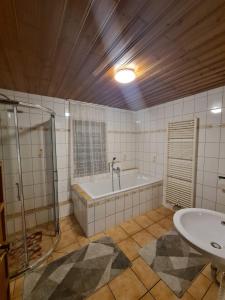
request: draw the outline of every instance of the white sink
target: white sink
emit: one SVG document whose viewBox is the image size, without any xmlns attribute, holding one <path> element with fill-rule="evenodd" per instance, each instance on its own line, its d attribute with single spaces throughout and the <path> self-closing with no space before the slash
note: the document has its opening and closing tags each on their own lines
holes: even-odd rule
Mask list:
<svg viewBox="0 0 225 300">
<path fill-rule="evenodd" d="M 197 250 L 205 255 L 209 257 L 213 264 L 217 266 L 220 270 L 225 271 L 225 214 L 209 210 L 197 208 L 189 208 L 185 209 L 182 209 L 176 212 L 173 218 L 173 220 L 175 227 L 182 237 L 192 246 Z"/>
</svg>

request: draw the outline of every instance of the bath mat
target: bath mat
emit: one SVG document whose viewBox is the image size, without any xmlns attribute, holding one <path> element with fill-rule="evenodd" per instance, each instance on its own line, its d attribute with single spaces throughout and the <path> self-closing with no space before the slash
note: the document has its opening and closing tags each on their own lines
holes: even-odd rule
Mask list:
<svg viewBox="0 0 225 300">
<path fill-rule="evenodd" d="M 190 286 L 192 282 L 207 263 L 209 262 L 208 259 L 188 245 L 179 235 L 176 231 L 170 231 L 169 233 L 163 236 L 140 249 L 139 253 L 145 261 L 158 275 L 167 285 L 178 297 L 182 297 L 185 292 Z"/>
<path fill-rule="evenodd" d="M 83 299 L 88 295 L 98 289 L 131 265 L 131 263 L 121 250 L 118 248 L 110 237 L 105 237 L 90 243 L 86 246 L 62 257 L 46 266 L 28 273 L 25 277 L 24 286 L 24 300 L 62 300 L 69 299 L 78 300 Z"/>
</svg>

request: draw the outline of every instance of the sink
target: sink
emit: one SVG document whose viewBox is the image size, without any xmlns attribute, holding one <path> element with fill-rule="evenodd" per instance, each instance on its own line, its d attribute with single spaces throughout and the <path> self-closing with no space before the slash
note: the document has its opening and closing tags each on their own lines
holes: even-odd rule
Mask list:
<svg viewBox="0 0 225 300">
<path fill-rule="evenodd" d="M 176 212 L 173 218 L 173 220 L 175 227 L 181 236 L 194 248 L 206 256 L 211 260 L 212 264 L 218 267 L 221 271 L 225 272 L 225 214 L 205 209 L 197 208 L 185 208 L 187 209 L 182 209 Z"/>
</svg>

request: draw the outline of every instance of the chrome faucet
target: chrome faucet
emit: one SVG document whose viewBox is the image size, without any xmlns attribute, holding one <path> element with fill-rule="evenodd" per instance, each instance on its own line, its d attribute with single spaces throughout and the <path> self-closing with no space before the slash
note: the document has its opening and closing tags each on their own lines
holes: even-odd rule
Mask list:
<svg viewBox="0 0 225 300">
<path fill-rule="evenodd" d="M 119 167 L 115 168 L 114 165 L 116 162 L 116 157 L 113 157 L 111 164 L 112 176 L 112 189 L 114 192 L 114 173 L 117 174 L 118 178 L 119 185 L 119 189 L 121 189 L 120 176 L 120 169 Z"/>
</svg>

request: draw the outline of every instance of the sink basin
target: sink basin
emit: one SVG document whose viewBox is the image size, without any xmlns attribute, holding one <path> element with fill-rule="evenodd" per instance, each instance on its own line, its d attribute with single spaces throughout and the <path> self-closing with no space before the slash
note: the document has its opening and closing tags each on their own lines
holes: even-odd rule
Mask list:
<svg viewBox="0 0 225 300">
<path fill-rule="evenodd" d="M 173 220 L 175 227 L 182 237 L 194 248 L 208 257 L 214 265 L 216 265 L 220 270 L 225 271 L 225 214 L 205 209 L 195 208 L 185 208 L 187 209 L 182 209 L 176 212 L 173 218 Z"/>
</svg>

